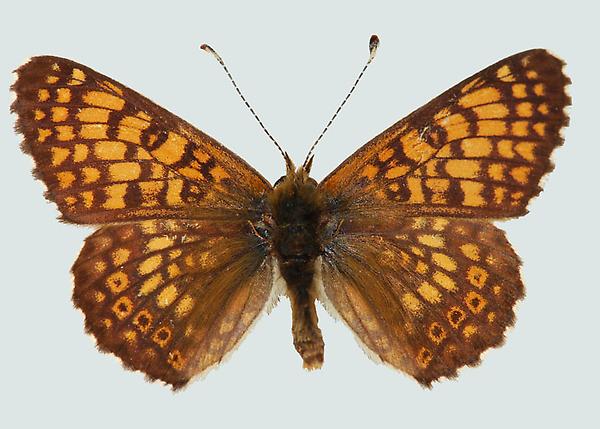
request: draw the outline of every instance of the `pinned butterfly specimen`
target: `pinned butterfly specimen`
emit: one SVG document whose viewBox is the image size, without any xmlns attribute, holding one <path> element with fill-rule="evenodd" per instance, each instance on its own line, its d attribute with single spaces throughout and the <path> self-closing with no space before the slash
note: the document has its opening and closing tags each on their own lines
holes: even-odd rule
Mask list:
<svg viewBox="0 0 600 429">
<path fill-rule="evenodd" d="M 35 175 L 47 185 L 46 198 L 56 203 L 64 221 L 98 228 L 88 237 L 74 265 L 74 304 L 84 312 L 86 328 L 96 338 L 99 349 L 117 355 L 126 367 L 179 388 L 220 361 L 235 348 L 260 314 L 268 310 L 283 293 L 290 298 L 294 345 L 308 370 L 323 364 L 324 346 L 315 308 L 316 299 L 352 330 L 362 346 L 375 358 L 406 373 L 426 387 L 441 377 L 454 377 L 461 366 L 478 364 L 482 351 L 502 344 L 506 328 L 514 323 L 513 305 L 525 294 L 519 271 L 520 261 L 503 233 L 491 221 L 525 215 L 528 202 L 541 191 L 540 178 L 552 169 L 550 154 L 562 141 L 559 130 L 569 122 L 563 109 L 571 102 L 564 89 L 570 80 L 562 73 L 563 62 L 541 48 L 510 56 L 461 82 L 372 139 L 319 183 L 310 177 L 313 148 L 300 168 L 283 152 L 287 172 L 274 185 L 214 139 L 125 86 L 85 66 L 60 57 L 36 56 L 18 69 L 13 109 L 18 115 L 16 129 L 24 135 L 23 149 L 35 159 Z M 374 56 L 378 39 L 371 38 L 369 59 L 359 78 Z M 282 277 L 284 288 L 274 287 Z"/>
</svg>

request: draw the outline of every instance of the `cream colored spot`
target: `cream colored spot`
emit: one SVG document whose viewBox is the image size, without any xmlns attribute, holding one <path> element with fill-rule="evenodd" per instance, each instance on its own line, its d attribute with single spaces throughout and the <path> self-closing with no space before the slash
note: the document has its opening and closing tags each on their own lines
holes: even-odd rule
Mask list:
<svg viewBox="0 0 600 429">
<path fill-rule="evenodd" d="M 463 152 L 465 157 L 485 157 L 489 156 L 492 151 L 493 147 L 491 142 L 489 138 L 478 137 L 476 138 L 468 138 L 461 141 L 461 148 Z"/>
<path fill-rule="evenodd" d="M 533 127 L 534 131 L 540 136 L 545 136 L 546 127 L 546 123 L 539 122 L 533 125 Z"/>
<path fill-rule="evenodd" d="M 445 169 L 449 175 L 455 178 L 478 178 L 480 171 L 480 162 L 475 160 L 451 159 L 446 162 Z"/>
<path fill-rule="evenodd" d="M 408 203 L 418 204 L 422 204 L 425 200 L 422 187 L 422 181 L 417 178 L 407 178 L 406 181 L 410 194 L 409 198 Z"/>
<path fill-rule="evenodd" d="M 178 294 L 178 290 L 177 290 L 176 286 L 171 284 L 165 287 L 158 295 L 156 299 L 156 303 L 160 308 L 164 308 L 168 306 L 173 303 L 176 298 Z"/>
<path fill-rule="evenodd" d="M 64 107 L 52 107 L 51 110 L 52 116 L 51 120 L 54 122 L 61 122 L 65 121 L 68 117 L 68 109 Z"/>
<path fill-rule="evenodd" d="M 506 193 L 506 189 L 502 187 L 494 187 L 494 202 L 499 205 L 504 201 L 504 198 Z"/>
<path fill-rule="evenodd" d="M 518 115 L 522 117 L 531 117 L 533 114 L 533 104 L 528 102 L 518 103 L 516 110 Z"/>
<path fill-rule="evenodd" d="M 116 301 L 112 308 L 113 313 L 117 316 L 117 318 L 121 320 L 125 318 L 130 315 L 133 309 L 133 305 L 131 301 L 128 297 L 123 296 Z"/>
<path fill-rule="evenodd" d="M 421 302 L 419 300 L 414 294 L 410 293 L 405 293 L 402 297 L 402 301 L 405 308 L 406 308 L 411 312 L 416 313 L 421 311 L 423 306 Z"/>
<path fill-rule="evenodd" d="M 194 299 L 189 295 L 184 295 L 179 301 L 175 309 L 176 317 L 179 318 L 186 316 L 192 309 L 194 305 Z"/>
<path fill-rule="evenodd" d="M 100 172 L 98 169 L 91 167 L 84 167 L 82 170 L 83 179 L 83 183 L 85 184 L 89 184 L 97 181 L 100 177 Z"/>
<path fill-rule="evenodd" d="M 512 159 L 515 155 L 513 151 L 513 142 L 509 140 L 500 140 L 498 143 L 498 151 L 501 156 L 505 158 Z"/>
<path fill-rule="evenodd" d="M 158 160 L 168 165 L 173 164 L 181 160 L 185 152 L 186 147 L 188 144 L 188 140 L 172 132 L 169 132 L 167 139 L 161 146 L 151 152 Z"/>
<path fill-rule="evenodd" d="M 183 180 L 169 180 L 167 183 L 167 193 L 166 198 L 167 204 L 173 206 L 177 206 L 182 204 L 183 202 L 181 198 L 181 194 L 183 187 Z"/>
<path fill-rule="evenodd" d="M 480 267 L 476 266 L 471 266 L 467 273 L 467 280 L 473 285 L 481 289 L 485 284 L 486 280 L 487 282 L 488 275 L 487 271 Z"/>
<path fill-rule="evenodd" d="M 217 183 L 224 179 L 230 178 L 230 176 L 225 169 L 218 165 L 209 170 L 211 175 Z"/>
<path fill-rule="evenodd" d="M 444 238 L 440 235 L 434 234 L 436 235 L 429 234 L 425 234 L 427 235 L 419 235 L 417 238 L 420 243 L 430 247 L 439 248 L 443 248 L 445 245 Z"/>
<path fill-rule="evenodd" d="M 71 151 L 67 148 L 56 147 L 52 147 L 51 149 L 52 161 L 52 166 L 56 167 L 57 166 L 63 163 L 68 157 Z"/>
<path fill-rule="evenodd" d="M 94 146 L 94 153 L 96 157 L 102 160 L 120 160 L 124 159 L 127 148 L 126 144 L 122 142 L 118 141 L 98 141 Z"/>
<path fill-rule="evenodd" d="M 141 173 L 141 168 L 139 163 L 133 162 L 123 162 L 121 163 L 113 163 L 109 165 L 108 172 L 110 177 L 112 181 L 128 181 L 135 180 L 139 178 Z"/>
<path fill-rule="evenodd" d="M 64 202 L 69 206 L 73 206 L 77 201 L 77 198 L 73 196 L 68 196 L 64 198 Z"/>
<path fill-rule="evenodd" d="M 106 196 L 106 200 L 103 204 L 103 207 L 110 210 L 119 209 L 125 208 L 126 206 L 124 199 L 127 189 L 127 184 L 123 183 L 124 184 L 116 184 L 108 186 L 104 189 Z"/>
<path fill-rule="evenodd" d="M 444 269 L 448 271 L 454 271 L 457 269 L 457 265 L 454 259 L 447 255 L 440 253 L 433 252 L 432 259 L 435 264 Z"/>
<path fill-rule="evenodd" d="M 520 84 L 516 84 L 512 85 L 512 92 L 514 97 L 517 98 L 523 98 L 527 97 L 527 93 L 526 86 L 525 84 L 519 83 Z"/>
<path fill-rule="evenodd" d="M 528 128 L 529 124 L 528 121 L 516 121 L 511 124 L 511 130 L 513 135 L 518 136 L 527 136 L 529 133 Z"/>
<path fill-rule="evenodd" d="M 154 291 L 163 281 L 162 274 L 160 273 L 156 273 L 145 281 L 142 285 L 138 294 L 143 296 L 147 295 Z"/>
<path fill-rule="evenodd" d="M 476 78 L 466 84 L 464 86 L 461 90 L 462 93 L 466 93 L 468 92 L 474 87 L 481 83 L 481 79 L 480 78 Z"/>
<path fill-rule="evenodd" d="M 101 108 L 81 108 L 75 117 L 82 122 L 86 122 L 107 123 L 109 118 L 110 110 Z"/>
<path fill-rule="evenodd" d="M 121 271 L 117 271 L 109 275 L 106 279 L 106 285 L 110 290 L 113 294 L 117 294 L 125 290 L 129 287 L 129 280 L 128 275 Z"/>
<path fill-rule="evenodd" d="M 103 85 L 113 91 L 122 96 L 123 96 L 123 92 L 120 88 L 109 81 L 105 80 L 103 81 Z"/>
<path fill-rule="evenodd" d="M 393 148 L 387 148 L 378 154 L 378 158 L 381 162 L 385 162 L 386 161 L 393 156 L 395 151 L 394 150 Z"/>
<path fill-rule="evenodd" d="M 72 172 L 68 171 L 63 171 L 65 172 L 60 172 L 56 174 L 57 180 L 58 180 L 60 189 L 66 189 L 70 187 L 76 179 L 75 175 Z"/>
<path fill-rule="evenodd" d="M 72 72 L 72 78 L 83 82 L 84 80 L 85 82 L 86 77 L 85 73 L 80 69 L 76 68 L 74 68 Z"/>
<path fill-rule="evenodd" d="M 520 142 L 515 146 L 514 150 L 523 158 L 528 161 L 533 162 L 535 159 L 534 151 L 535 147 L 535 143 L 529 142 Z"/>
<path fill-rule="evenodd" d="M 158 268 L 162 262 L 162 255 L 155 255 L 148 258 L 138 265 L 138 272 L 142 275 L 148 274 L 152 272 Z"/>
<path fill-rule="evenodd" d="M 86 139 L 93 139 L 97 140 L 102 139 L 106 139 L 107 135 L 108 125 L 102 124 L 83 124 L 80 129 L 79 134 L 81 138 Z"/>
<path fill-rule="evenodd" d="M 545 85 L 542 83 L 536 83 L 533 88 L 535 95 L 540 96 L 544 96 L 546 91 L 545 90 Z"/>
<path fill-rule="evenodd" d="M 466 325 L 463 331 L 464 336 L 467 338 L 471 337 L 471 336 L 477 332 L 477 327 L 476 327 L 472 325 Z"/>
<path fill-rule="evenodd" d="M 505 104 L 499 103 L 495 103 L 491 104 L 488 104 L 472 108 L 479 120 L 488 119 L 497 119 L 506 117 L 509 113 L 509 111 Z"/>
<path fill-rule="evenodd" d="M 38 121 L 44 119 L 46 115 L 43 111 L 39 109 L 35 109 L 34 112 L 34 117 L 36 121 Z"/>
<path fill-rule="evenodd" d="M 128 127 L 120 126 L 118 129 L 117 139 L 129 142 L 136 144 L 140 144 L 141 140 L 141 132 L 139 129 Z"/>
<path fill-rule="evenodd" d="M 489 177 L 493 179 L 493 180 L 500 181 L 504 179 L 504 171 L 505 165 L 501 164 L 493 163 L 495 164 L 490 164 L 488 167 L 488 173 Z"/>
<path fill-rule="evenodd" d="M 470 136 L 469 128 L 471 123 L 465 122 L 465 123 L 449 126 L 446 130 L 447 136 L 447 141 L 451 142 L 452 141 L 461 139 Z"/>
<path fill-rule="evenodd" d="M 478 246 L 474 244 L 468 243 L 467 244 L 463 244 L 460 248 L 463 254 L 468 258 L 474 261 L 479 261 L 480 259 L 480 251 Z"/>
<path fill-rule="evenodd" d="M 477 135 L 482 136 L 496 136 L 505 135 L 507 131 L 506 122 L 501 120 L 483 120 L 477 122 L 478 128 Z"/>
<path fill-rule="evenodd" d="M 441 295 L 439 291 L 433 286 L 424 280 L 418 288 L 417 291 L 424 299 L 430 303 L 439 303 L 441 300 Z"/>
<path fill-rule="evenodd" d="M 436 149 L 427 144 L 418 134 L 417 130 L 412 130 L 401 138 L 402 149 L 406 157 L 417 162 L 421 162 L 430 158 L 435 153 Z"/>
<path fill-rule="evenodd" d="M 68 141 L 72 140 L 75 136 L 75 135 L 73 131 L 73 127 L 68 125 L 60 125 L 55 127 L 56 130 L 58 134 L 57 135 L 57 139 L 60 141 Z"/>
<path fill-rule="evenodd" d="M 423 274 L 427 272 L 429 268 L 428 265 L 421 261 L 418 261 L 418 262 L 415 269 L 418 273 Z"/>
<path fill-rule="evenodd" d="M 50 129 L 38 128 L 38 136 L 37 141 L 40 142 L 44 142 L 47 138 L 48 137 L 52 135 L 52 131 Z"/>
<path fill-rule="evenodd" d="M 501 94 L 499 90 L 495 88 L 491 87 L 486 87 L 474 91 L 460 98 L 459 103 L 462 107 L 467 108 L 479 105 L 491 103 L 501 100 Z"/>
<path fill-rule="evenodd" d="M 83 96 L 83 101 L 88 104 L 95 106 L 109 109 L 114 110 L 122 110 L 125 105 L 125 101 L 121 98 L 105 92 L 99 91 L 87 91 Z"/>
<path fill-rule="evenodd" d="M 511 82 L 515 81 L 515 79 L 509 66 L 505 64 L 506 65 L 504 65 L 498 69 L 496 75 L 499 80 L 506 82 Z"/>
<path fill-rule="evenodd" d="M 170 247 L 174 244 L 174 239 L 168 236 L 158 236 L 160 237 L 155 237 L 149 240 L 146 246 L 147 251 L 150 252 L 164 249 Z"/>
<path fill-rule="evenodd" d="M 50 98 L 50 94 L 48 90 L 46 89 L 39 89 L 37 95 L 39 103 L 40 102 L 44 102 L 48 100 Z"/>
<path fill-rule="evenodd" d="M 71 90 L 68 88 L 58 88 L 56 91 L 57 95 L 56 97 L 56 101 L 60 103 L 67 103 L 71 101 Z"/>
<path fill-rule="evenodd" d="M 480 195 L 484 188 L 483 184 L 478 182 L 461 180 L 460 182 L 460 186 L 464 196 L 463 204 L 466 206 L 482 207 L 481 206 L 485 205 L 485 199 Z"/>
<path fill-rule="evenodd" d="M 84 206 L 88 209 L 92 207 L 93 205 L 94 196 L 93 191 L 85 191 L 81 193 L 81 195 Z"/>
<path fill-rule="evenodd" d="M 410 167 L 407 165 L 403 165 L 399 166 L 395 166 L 391 168 L 388 169 L 385 175 L 386 178 L 391 179 L 403 176 L 409 171 L 410 171 Z"/>
<path fill-rule="evenodd" d="M 447 275 L 439 271 L 435 271 L 433 275 L 433 280 L 445 289 L 451 291 L 455 291 L 458 289 L 454 281 Z"/>
<path fill-rule="evenodd" d="M 88 146 L 84 144 L 76 144 L 74 148 L 73 161 L 76 162 L 80 162 L 84 161 L 87 157 L 88 153 Z"/>
<path fill-rule="evenodd" d="M 529 175 L 531 172 L 531 168 L 526 166 L 519 166 L 521 167 L 516 167 L 512 169 L 511 168 L 510 174 L 513 178 L 513 179 L 519 183 L 524 185 L 528 183 L 529 179 Z"/>
<path fill-rule="evenodd" d="M 433 221 L 432 225 L 432 229 L 435 231 L 444 231 L 447 226 L 449 223 L 448 219 L 442 218 L 434 218 Z"/>
</svg>

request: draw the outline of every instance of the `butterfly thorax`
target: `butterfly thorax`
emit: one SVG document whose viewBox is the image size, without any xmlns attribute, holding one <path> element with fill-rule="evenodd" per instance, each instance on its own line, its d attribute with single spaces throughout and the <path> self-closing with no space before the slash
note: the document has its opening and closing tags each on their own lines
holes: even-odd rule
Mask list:
<svg viewBox="0 0 600 429">
<path fill-rule="evenodd" d="M 305 368 L 319 368 L 323 360 L 323 341 L 317 323 L 315 304 L 316 293 L 314 284 L 315 262 L 320 253 L 319 226 L 322 210 L 322 204 L 315 180 L 309 177 L 307 171 L 301 168 L 296 171 L 290 169 L 287 174 L 276 185 L 268 200 L 273 221 L 272 236 L 272 249 L 278 261 L 280 271 L 287 285 L 287 292 L 292 306 L 294 345 L 303 359 Z"/>
</svg>

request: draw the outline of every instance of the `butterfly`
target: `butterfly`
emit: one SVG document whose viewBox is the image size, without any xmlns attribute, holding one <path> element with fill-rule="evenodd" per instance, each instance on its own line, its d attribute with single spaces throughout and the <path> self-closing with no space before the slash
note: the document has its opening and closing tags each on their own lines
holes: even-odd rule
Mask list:
<svg viewBox="0 0 600 429">
<path fill-rule="evenodd" d="M 373 138 L 319 183 L 310 177 L 312 157 L 297 169 L 284 151 L 286 173 L 273 185 L 231 151 L 206 134 L 122 84 L 72 60 L 49 56 L 34 57 L 16 71 L 14 111 L 18 115 L 16 130 L 25 137 L 21 148 L 35 159 L 34 175 L 47 185 L 46 197 L 57 205 L 65 222 L 94 226 L 73 266 L 75 305 L 84 312 L 86 330 L 96 338 L 98 349 L 117 355 L 125 366 L 179 389 L 231 353 L 261 314 L 272 308 L 282 294 L 291 301 L 293 343 L 307 369 L 321 368 L 325 348 L 315 308 L 316 300 L 348 326 L 371 357 L 405 373 L 426 386 L 443 377 L 455 377 L 462 366 L 479 364 L 482 352 L 503 342 L 505 330 L 514 323 L 514 304 L 524 296 L 519 258 L 494 220 L 524 216 L 528 202 L 541 191 L 540 178 L 552 169 L 551 152 L 563 142 L 560 131 L 569 121 L 564 109 L 571 102 L 564 88 L 571 81 L 563 73 L 563 62 L 541 48 L 509 56 L 458 84 Z"/>
</svg>

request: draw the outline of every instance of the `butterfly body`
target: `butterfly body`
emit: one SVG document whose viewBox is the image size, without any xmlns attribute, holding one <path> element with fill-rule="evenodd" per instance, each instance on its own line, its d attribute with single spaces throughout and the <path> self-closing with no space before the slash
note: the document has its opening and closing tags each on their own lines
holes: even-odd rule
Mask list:
<svg viewBox="0 0 600 429">
<path fill-rule="evenodd" d="M 286 291 L 292 305 L 292 329 L 295 347 L 303 358 L 305 367 L 311 369 L 320 367 L 323 361 L 323 351 L 324 345 L 318 324 L 315 303 L 317 296 L 314 283 L 316 258 L 321 254 L 321 235 L 322 199 L 315 180 L 309 177 L 308 172 L 302 167 L 296 171 L 288 160 L 288 174 L 277 183 L 268 198 L 269 205 L 272 216 L 272 248 L 279 265 L 279 270 L 286 283 Z"/>
<path fill-rule="evenodd" d="M 72 269 L 74 279 L 73 302 L 84 313 L 86 330 L 96 338 L 98 349 L 117 355 L 126 367 L 179 388 L 220 362 L 233 351 L 257 319 L 276 301 L 280 290 L 274 286 L 281 275 L 291 304 L 294 345 L 309 370 L 322 365 L 324 347 L 315 309 L 316 299 L 351 329 L 362 346 L 377 360 L 399 369 L 426 386 L 443 377 L 455 377 L 459 368 L 479 363 L 482 352 L 503 343 L 505 330 L 515 322 L 514 305 L 524 294 L 519 258 L 494 220 L 525 215 L 528 202 L 541 191 L 540 179 L 553 168 L 549 155 L 563 142 L 560 131 L 569 121 L 564 109 L 570 102 L 562 61 L 541 48 L 512 55 L 459 83 L 371 140 L 319 183 L 309 177 L 311 163 L 296 170 L 286 156 L 287 174 L 273 186 L 238 156 L 206 134 L 122 84 L 86 66 L 67 59 L 48 56 L 34 57 L 16 71 L 14 112 L 18 114 L 16 130 L 24 135 L 23 148 L 35 160 L 35 175 L 47 185 L 46 198 L 56 203 L 64 221 L 97 228 L 87 239 Z"/>
</svg>

